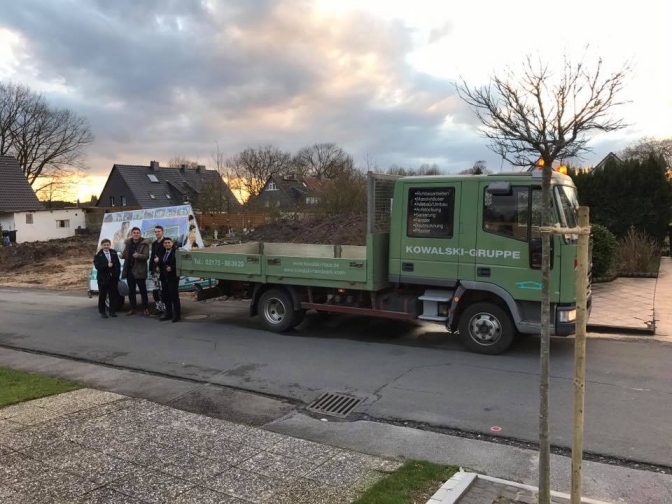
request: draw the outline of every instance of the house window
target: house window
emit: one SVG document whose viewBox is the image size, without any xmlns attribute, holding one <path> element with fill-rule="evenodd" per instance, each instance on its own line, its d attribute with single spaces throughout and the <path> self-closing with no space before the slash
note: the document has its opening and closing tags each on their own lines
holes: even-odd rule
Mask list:
<svg viewBox="0 0 672 504">
<path fill-rule="evenodd" d="M 165 194 L 165 195 L 168 200 L 172 199 L 170 194 L 168 193 Z"/>
<path fill-rule="evenodd" d="M 56 223 L 56 227 L 59 228 L 69 228 L 70 226 L 70 221 L 68 220 L 57 220 Z"/>
<path fill-rule="evenodd" d="M 112 196 L 110 196 L 110 206 L 113 207 L 115 206 L 115 198 Z"/>
<path fill-rule="evenodd" d="M 315 197 L 306 197 L 306 205 L 314 205 L 318 203 L 319 202 L 319 198 Z"/>
<path fill-rule="evenodd" d="M 121 196 L 120 198 L 121 204 L 121 206 L 127 206 L 126 198 L 125 196 Z"/>
<path fill-rule="evenodd" d="M 159 181 L 155 174 L 147 174 L 148 179 L 153 183 L 158 183 Z"/>
<path fill-rule="evenodd" d="M 277 191 L 278 189 L 276 184 L 274 181 L 270 181 L 268 184 L 267 189 L 269 191 Z"/>
<path fill-rule="evenodd" d="M 26 224 L 33 224 L 33 214 L 26 214 Z"/>
</svg>

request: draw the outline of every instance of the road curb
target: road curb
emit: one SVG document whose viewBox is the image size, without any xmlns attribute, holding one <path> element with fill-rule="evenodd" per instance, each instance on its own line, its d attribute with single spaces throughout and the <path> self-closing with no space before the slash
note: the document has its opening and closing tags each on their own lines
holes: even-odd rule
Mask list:
<svg viewBox="0 0 672 504">
<path fill-rule="evenodd" d="M 587 324 L 587 332 L 610 334 L 618 334 L 626 336 L 630 335 L 643 336 L 649 336 L 653 337 L 655 334 L 655 328 L 643 328 L 627 327 L 607 325 L 597 324 Z"/>
<path fill-rule="evenodd" d="M 529 491 L 538 494 L 538 487 L 536 487 L 502 479 L 469 472 L 464 472 L 460 471 L 445 483 L 430 499 L 426 504 L 456 504 L 469 489 L 477 479 L 488 481 L 494 483 Z M 551 491 L 551 498 L 566 500 L 569 504 L 571 498 L 569 494 L 555 491 Z M 582 497 L 581 503 L 586 504 L 611 504 L 607 502 L 590 498 Z"/>
<path fill-rule="evenodd" d="M 462 470 L 453 475 L 449 480 L 445 482 L 439 490 L 428 500 L 426 504 L 455 504 L 461 497 L 471 486 L 478 476 L 476 473 L 463 472 Z"/>
</svg>

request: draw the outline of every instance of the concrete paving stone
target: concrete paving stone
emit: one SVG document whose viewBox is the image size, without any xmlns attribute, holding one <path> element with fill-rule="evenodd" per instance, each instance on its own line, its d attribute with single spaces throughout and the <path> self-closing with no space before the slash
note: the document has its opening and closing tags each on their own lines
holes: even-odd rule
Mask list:
<svg viewBox="0 0 672 504">
<path fill-rule="evenodd" d="M 358 494 L 352 490 L 346 487 L 335 487 L 328 485 L 321 484 L 315 481 L 299 478 L 283 486 L 270 496 L 261 502 L 264 504 L 349 504 L 358 498 Z"/>
<path fill-rule="evenodd" d="M 372 470 L 369 461 L 356 456 L 351 452 L 345 452 L 336 455 L 306 475 L 306 478 L 311 479 L 324 484 L 336 486 L 341 485 L 353 485 L 366 476 L 368 471 Z"/>
<path fill-rule="evenodd" d="M 31 478 L 10 484 L 13 489 L 27 496 L 41 499 L 51 497 L 62 502 L 72 502 L 98 486 L 95 482 L 90 481 L 64 471 L 60 471 L 56 469 L 50 468 L 50 470 L 41 471 L 33 474 Z"/>
<path fill-rule="evenodd" d="M 114 481 L 108 485 L 109 488 L 136 498 L 152 503 L 172 503 L 181 494 L 193 488 L 193 484 L 184 480 L 154 471 L 147 469 L 142 469 L 122 479 Z"/>
<path fill-rule="evenodd" d="M 178 451 L 187 451 L 201 457 L 217 460 L 232 465 L 239 464 L 261 452 L 261 449 L 230 441 L 225 438 L 220 438 L 209 435 L 194 433 L 181 433 L 177 432 L 171 437 L 166 437 L 162 439 L 161 443 Z"/>
<path fill-rule="evenodd" d="M 3 486 L 5 485 L 0 485 L 0 504 L 28 504 L 28 500 L 27 496 L 23 495 L 9 487 Z"/>
<path fill-rule="evenodd" d="M 223 472 L 229 468 L 230 464 L 222 460 L 209 459 L 184 451 L 179 451 L 172 456 L 167 458 L 161 463 L 154 466 L 154 470 L 159 471 L 177 477 L 194 482 L 203 481 Z"/>
<path fill-rule="evenodd" d="M 82 448 L 77 444 L 68 440 L 60 438 L 46 438 L 37 441 L 22 449 L 18 450 L 27 456 L 36 460 L 43 461 L 54 456 L 76 452 Z"/>
<path fill-rule="evenodd" d="M 108 488 L 98 488 L 86 494 L 76 501 L 76 504 L 144 504 L 147 502 L 124 494 Z"/>
<path fill-rule="evenodd" d="M 63 415 L 58 412 L 38 407 L 33 405 L 29 402 L 27 402 L 0 409 L 0 414 L 2 419 L 11 419 L 11 421 L 24 425 L 33 425 L 46 422 Z"/>
<path fill-rule="evenodd" d="M 141 468 L 139 466 L 124 460 L 99 452 L 84 448 L 80 448 L 79 450 L 53 457 L 45 460 L 45 464 L 55 467 L 60 470 L 69 472 L 102 485 L 106 484 L 117 479 L 121 479 Z"/>
<path fill-rule="evenodd" d="M 174 504 L 249 504 L 249 501 L 244 501 L 235 497 L 230 496 L 208 489 L 200 487 L 195 487 L 180 495 L 174 502 Z"/>
<path fill-rule="evenodd" d="M 230 469 L 210 479 L 203 482 L 202 486 L 229 495 L 253 502 L 262 502 L 269 498 L 283 486 L 283 482 L 279 480 L 258 474 L 249 472 L 234 468 Z"/>
<path fill-rule="evenodd" d="M 74 413 L 68 414 L 65 418 L 73 421 L 77 419 L 85 420 L 88 419 L 94 419 L 126 408 L 132 405 L 135 399 L 124 397 L 125 398 L 116 401 L 94 406 Z"/>
<path fill-rule="evenodd" d="M 34 400 L 30 402 L 35 406 L 57 411 L 63 414 L 68 414 L 124 399 L 126 397 L 117 394 L 89 389 L 86 388 L 70 392 L 59 394 Z"/>
<path fill-rule="evenodd" d="M 289 437 L 269 447 L 268 451 L 292 458 L 306 460 L 318 465 L 333 457 L 337 454 L 342 452 L 342 450 L 325 445 L 297 438 L 293 438 Z"/>
<path fill-rule="evenodd" d="M 142 466 L 151 467 L 156 465 L 175 454 L 178 450 L 169 446 L 156 443 L 114 441 L 102 451 L 107 454 Z"/>
<path fill-rule="evenodd" d="M 255 446 L 267 450 L 272 446 L 287 439 L 287 436 L 257 428 L 240 426 L 240 428 L 230 433 L 229 439 L 237 443 Z"/>
<path fill-rule="evenodd" d="M 255 456 L 238 465 L 238 468 L 248 471 L 283 480 L 291 480 L 305 475 L 317 467 L 317 464 L 307 460 L 296 459 L 273 453 L 263 451 Z"/>
<path fill-rule="evenodd" d="M 14 485 L 30 479 L 36 474 L 43 472 L 47 469 L 47 466 L 20 453 L 13 452 L 5 455 L 0 455 L 0 484 L 12 487 Z"/>
</svg>

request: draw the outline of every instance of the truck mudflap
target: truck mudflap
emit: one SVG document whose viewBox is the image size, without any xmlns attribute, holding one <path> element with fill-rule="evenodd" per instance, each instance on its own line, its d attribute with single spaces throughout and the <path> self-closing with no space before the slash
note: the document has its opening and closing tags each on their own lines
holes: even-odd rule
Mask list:
<svg viewBox="0 0 672 504">
<path fill-rule="evenodd" d="M 457 308 L 459 301 L 463 295 L 466 291 L 466 288 L 461 285 L 459 285 L 456 290 L 454 294 L 452 302 L 450 307 L 449 312 L 448 318 L 446 322 L 446 327 L 450 330 L 453 326 L 454 318 Z"/>
</svg>

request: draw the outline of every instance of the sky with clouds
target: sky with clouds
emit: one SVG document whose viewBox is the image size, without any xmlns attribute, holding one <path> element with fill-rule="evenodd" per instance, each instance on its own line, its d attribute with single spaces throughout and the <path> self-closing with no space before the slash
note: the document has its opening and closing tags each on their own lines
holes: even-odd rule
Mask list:
<svg viewBox="0 0 672 504">
<path fill-rule="evenodd" d="M 114 163 L 147 164 L 151 158 L 165 162 L 173 156 L 186 156 L 208 166 L 216 143 L 229 156 L 247 147 L 270 143 L 292 152 L 315 142 L 336 142 L 362 163 L 367 155 L 383 168 L 395 163 L 406 167 L 435 162 L 446 172 L 460 171 L 482 158 L 496 171 L 502 164 L 477 133 L 478 121 L 456 94 L 455 83 L 461 76 L 471 85 L 484 85 L 492 73 L 523 61 L 531 53 L 552 64 L 565 53 L 573 58 L 602 56 L 606 70 L 616 70 L 629 61 L 633 67 L 623 97 L 631 102 L 613 112 L 630 124 L 626 130 L 593 139 L 593 153 L 585 155 L 587 165 L 645 135 L 672 136 L 672 38 L 669 33 L 672 11 L 667 0 L 641 0 L 625 8 L 606 1 L 568 0 L 559 4 L 526 0 L 468 2 L 413 0 L 239 0 L 24 0 L 4 3 L 0 19 L 0 79 L 24 83 L 45 94 L 52 103 L 69 107 L 89 119 L 96 139 L 86 156 L 92 180 L 85 190 L 94 190 Z"/>
</svg>

